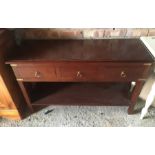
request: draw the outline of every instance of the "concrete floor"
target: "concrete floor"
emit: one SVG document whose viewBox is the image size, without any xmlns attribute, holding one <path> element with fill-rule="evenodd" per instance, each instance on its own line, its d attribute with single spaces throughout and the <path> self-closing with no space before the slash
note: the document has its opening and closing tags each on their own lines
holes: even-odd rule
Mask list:
<svg viewBox="0 0 155 155">
<path fill-rule="evenodd" d="M 149 127 L 154 127 L 155 125 L 155 108 L 151 107 L 147 115 L 144 120 L 140 120 L 140 112 L 136 114 L 132 115 L 128 115 L 127 112 L 127 107 L 125 106 L 72 106 L 51 106 L 44 109 L 21 121 L 13 121 L 5 119 L 0 118 L 0 126 L 7 127 L 15 127 L 19 126 L 28 127 L 51 127 L 49 126 L 58 127 L 132 127 L 136 126 Z M 139 101 L 136 107 L 136 110 L 141 109 L 144 105 L 145 104 Z"/>
</svg>

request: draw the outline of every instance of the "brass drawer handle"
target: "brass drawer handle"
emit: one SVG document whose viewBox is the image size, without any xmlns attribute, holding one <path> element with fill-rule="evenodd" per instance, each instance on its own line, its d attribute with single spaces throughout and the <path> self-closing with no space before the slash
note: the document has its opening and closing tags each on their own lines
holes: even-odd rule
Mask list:
<svg viewBox="0 0 155 155">
<path fill-rule="evenodd" d="M 124 78 L 126 78 L 127 75 L 126 74 L 123 70 L 121 73 L 121 77 Z"/>
<path fill-rule="evenodd" d="M 77 77 L 81 77 L 80 78 L 83 76 L 81 72 L 79 70 L 77 73 Z"/>
<path fill-rule="evenodd" d="M 35 77 L 38 78 L 42 77 L 41 76 L 41 73 L 37 71 L 35 73 Z"/>
</svg>

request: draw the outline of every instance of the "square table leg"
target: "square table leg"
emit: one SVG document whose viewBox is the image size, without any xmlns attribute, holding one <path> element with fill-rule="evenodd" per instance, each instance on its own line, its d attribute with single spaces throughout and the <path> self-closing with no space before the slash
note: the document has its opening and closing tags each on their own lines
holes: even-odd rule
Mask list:
<svg viewBox="0 0 155 155">
<path fill-rule="evenodd" d="M 138 98 L 144 84 L 144 81 L 140 80 L 142 81 L 137 81 L 135 86 L 132 92 L 131 97 L 131 104 L 129 106 L 128 110 L 128 114 L 133 114 L 134 112 L 134 107 Z"/>
<path fill-rule="evenodd" d="M 18 83 L 23 93 L 23 95 L 26 101 L 28 106 L 31 113 L 33 113 L 33 109 L 31 103 L 31 102 L 26 89 L 22 81 L 18 81 Z"/>
</svg>

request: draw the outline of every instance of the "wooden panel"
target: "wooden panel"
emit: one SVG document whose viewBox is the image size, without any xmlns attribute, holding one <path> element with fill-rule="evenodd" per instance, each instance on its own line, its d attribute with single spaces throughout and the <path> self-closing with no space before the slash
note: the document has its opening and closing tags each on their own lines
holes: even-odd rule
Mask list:
<svg viewBox="0 0 155 155">
<path fill-rule="evenodd" d="M 4 63 L 5 58 L 5 54 L 8 55 L 8 48 L 12 43 L 10 39 L 9 38 L 9 33 L 6 32 L 5 29 L 4 29 L 1 34 L 0 37 L 0 110 L 5 109 L 14 109 L 16 108 L 13 101 L 11 96 L 6 86 L 4 79 L 4 75 L 8 74 L 7 73 L 7 71 L 5 69 L 5 61 Z M 8 78 L 7 76 L 6 78 Z"/>
<path fill-rule="evenodd" d="M 8 59 L 8 63 L 21 62 L 51 61 L 94 61 L 115 62 L 153 62 L 154 60 L 143 43 L 138 39 L 107 39 L 105 40 L 39 40 L 25 41 L 21 43 L 21 46 L 17 47 L 16 51 L 12 52 L 12 57 L 11 55 Z"/>
<path fill-rule="evenodd" d="M 134 81 L 138 79 L 142 79 L 146 78 L 146 70 L 148 70 L 149 66 L 150 65 L 146 66 L 142 64 L 136 65 L 138 64 L 116 63 L 84 63 L 81 62 L 77 63 L 62 63 L 59 67 L 59 75 L 58 80 L 63 81 L 90 81 L 88 82 L 95 81 Z"/>
<path fill-rule="evenodd" d="M 7 89 L 5 84 L 1 76 L 0 77 L 0 109 L 15 109 L 16 108 L 12 99 L 8 91 L 8 89 Z"/>
<path fill-rule="evenodd" d="M 19 113 L 18 110 L 7 110 L 9 109 L 1 110 L 0 108 L 0 116 L 4 116 L 2 117 L 14 120 L 20 120 L 21 118 Z"/>
<path fill-rule="evenodd" d="M 138 79 L 145 79 L 147 74 L 146 74 L 151 64 L 135 63 L 129 64 L 131 63 L 118 63 L 86 62 L 45 62 L 43 63 L 28 63 L 16 64 L 12 64 L 12 67 L 16 76 L 17 80 L 22 81 L 40 82 L 43 81 L 64 81 L 62 82 L 68 81 L 72 82 L 79 81 L 130 81 L 134 81 Z"/>
<path fill-rule="evenodd" d="M 55 81 L 57 80 L 56 75 L 56 71 L 52 63 L 48 64 L 49 63 L 45 63 L 37 64 L 28 63 L 26 64 L 19 64 L 16 66 L 12 66 L 13 69 L 17 79 L 24 81 Z"/>
<path fill-rule="evenodd" d="M 101 105 L 99 106 L 108 105 L 116 105 L 114 106 L 128 105 L 130 104 L 130 100 L 128 97 L 128 93 L 130 86 L 128 83 L 100 83 L 91 83 L 87 82 L 83 83 L 77 82 L 79 83 L 63 83 L 60 82 L 56 83 L 37 83 L 33 89 L 30 94 L 31 94 L 32 105 L 33 107 L 43 105 L 47 106 L 52 104 L 55 105 L 81 105 L 79 106 L 85 105 L 94 106 Z M 111 98 L 111 94 L 113 94 L 113 98 Z M 40 89 L 43 90 L 41 93 Z"/>
<path fill-rule="evenodd" d="M 2 34 L 0 36 L 0 92 L 1 90 L 0 96 L 0 100 L 1 104 L 0 109 L 1 111 L 0 116 L 3 116 L 7 110 L 7 115 L 9 115 L 9 111 L 12 110 L 19 110 L 20 114 L 19 113 L 17 114 L 16 112 L 15 117 L 11 111 L 10 118 L 11 116 L 15 118 L 18 114 L 18 117 L 21 117 L 23 113 L 24 105 L 25 101 L 21 92 L 19 88 L 18 84 L 12 71 L 10 67 L 6 65 L 5 64 L 6 57 L 10 55 L 10 49 L 13 49 L 15 43 L 14 40 L 13 35 L 10 31 L 6 30 L 4 30 Z M 3 113 L 1 112 L 3 111 Z M 26 111 L 26 108 L 25 109 Z"/>
</svg>

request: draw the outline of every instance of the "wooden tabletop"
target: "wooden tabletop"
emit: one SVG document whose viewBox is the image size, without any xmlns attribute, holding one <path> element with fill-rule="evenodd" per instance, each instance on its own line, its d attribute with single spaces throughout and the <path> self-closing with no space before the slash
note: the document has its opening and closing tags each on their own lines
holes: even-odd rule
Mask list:
<svg viewBox="0 0 155 155">
<path fill-rule="evenodd" d="M 154 60 L 152 55 L 151 54 L 142 42 L 141 40 L 137 39 L 105 39 L 103 40 L 26 40 L 22 42 L 20 46 L 18 46 L 9 58 L 7 63 L 8 63 L 16 61 L 49 61 L 93 61 L 118 62 L 153 62 Z"/>
</svg>

